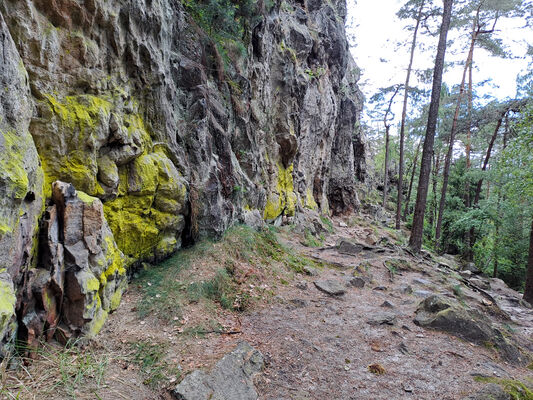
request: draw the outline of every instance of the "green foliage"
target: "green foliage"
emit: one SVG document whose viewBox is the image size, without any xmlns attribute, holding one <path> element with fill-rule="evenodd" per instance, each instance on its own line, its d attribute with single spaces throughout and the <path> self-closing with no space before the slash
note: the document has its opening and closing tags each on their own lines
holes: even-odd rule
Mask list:
<svg viewBox="0 0 533 400">
<path fill-rule="evenodd" d="M 26 365 L 33 363 L 40 369 L 47 371 L 47 381 L 37 380 L 31 380 L 31 382 L 24 382 L 16 378 L 12 381 L 17 384 L 6 383 L 4 379 L 0 379 L 0 395 L 7 396 L 1 398 L 34 398 L 35 393 L 50 396 L 62 393 L 69 398 L 79 398 L 81 390 L 85 393 L 90 392 L 98 399 L 97 391 L 105 385 L 105 375 L 110 362 L 110 356 L 94 350 L 88 346 L 83 346 L 78 340 L 68 342 L 64 347 L 56 344 L 42 343 L 36 348 L 18 347 L 22 353 L 31 351 L 34 359 L 24 361 L 19 365 Z M 11 371 L 5 375 L 4 363 L 0 363 L 0 376 L 14 375 L 16 371 Z M 32 397 L 21 397 L 25 394 L 30 394 Z M 25 367 L 23 367 L 25 374 L 29 374 Z"/>
<path fill-rule="evenodd" d="M 202 29 L 211 36 L 216 36 L 220 38 L 242 39 L 246 31 L 254 21 L 254 17 L 257 17 L 257 0 L 252 0 L 181 0 L 184 6 Z"/>
</svg>

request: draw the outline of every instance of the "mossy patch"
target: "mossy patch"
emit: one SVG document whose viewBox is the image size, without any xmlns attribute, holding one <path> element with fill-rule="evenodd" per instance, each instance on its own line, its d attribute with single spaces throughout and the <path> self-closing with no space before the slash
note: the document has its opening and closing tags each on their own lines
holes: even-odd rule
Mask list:
<svg viewBox="0 0 533 400">
<path fill-rule="evenodd" d="M 494 383 L 500 385 L 504 391 L 510 395 L 512 400 L 533 400 L 533 389 L 522 382 L 516 380 L 495 378 L 489 377 L 476 377 L 475 380 L 479 382 L 488 383 Z"/>
</svg>

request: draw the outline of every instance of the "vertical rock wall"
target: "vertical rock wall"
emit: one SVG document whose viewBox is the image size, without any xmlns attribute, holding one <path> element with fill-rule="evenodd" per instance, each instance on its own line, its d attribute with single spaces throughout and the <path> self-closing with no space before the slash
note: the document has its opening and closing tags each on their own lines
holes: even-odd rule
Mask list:
<svg viewBox="0 0 533 400">
<path fill-rule="evenodd" d="M 97 331 L 107 314 L 116 307 L 125 284 L 125 269 L 142 260 L 160 260 L 180 248 L 182 241 L 205 235 L 219 235 L 231 224 L 259 215 L 269 222 L 309 208 L 323 212 L 346 213 L 357 208 L 356 180 L 364 177 L 363 141 L 356 129 L 363 100 L 357 86 L 358 69 L 350 55 L 344 29 L 346 10 L 345 0 L 258 1 L 238 37 L 222 37 L 208 31 L 178 0 L 4 0 L 0 7 L 0 193 L 0 336 L 6 337 L 18 321 L 20 335 L 30 341 L 49 331 L 59 332 L 63 338 Z"/>
</svg>

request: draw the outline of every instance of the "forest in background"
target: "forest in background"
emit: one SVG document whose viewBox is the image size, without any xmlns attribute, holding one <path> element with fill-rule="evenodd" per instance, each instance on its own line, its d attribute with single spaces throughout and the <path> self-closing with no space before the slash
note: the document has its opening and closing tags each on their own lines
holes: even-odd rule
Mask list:
<svg viewBox="0 0 533 400">
<path fill-rule="evenodd" d="M 530 37 L 533 2 L 517 0 L 444 0 L 444 11 L 448 7 L 449 21 L 443 11 L 443 2 L 430 0 L 409 0 L 404 3 L 396 16 L 403 21 L 411 36 L 409 42 L 399 44 L 405 50 L 397 53 L 405 58 L 405 74 L 402 81 L 380 89 L 367 100 L 369 118 L 361 126 L 369 142 L 369 150 L 374 161 L 374 177 L 382 192 L 382 204 L 395 214 L 396 229 L 402 226 L 412 230 L 410 244 L 417 251 L 421 246 L 443 253 L 458 254 L 465 263 L 474 263 L 476 268 L 491 276 L 500 278 L 517 290 L 524 290 L 529 267 L 529 278 L 524 298 L 531 300 L 533 248 L 533 46 L 528 42 L 527 54 L 517 54 L 516 48 L 502 40 L 506 19 L 519 18 L 523 23 L 524 38 Z M 517 79 L 517 92 L 514 98 L 499 99 L 489 95 L 486 89 L 492 82 L 476 80 L 476 73 L 488 66 L 476 61 L 476 54 L 481 50 L 497 57 L 515 59 L 527 57 L 530 66 Z M 441 83 L 443 70 L 453 67 L 462 69 L 462 80 L 453 84 Z M 434 59 L 437 52 L 436 68 L 429 70 L 417 69 L 417 60 L 430 56 Z M 463 54 L 463 61 L 457 64 L 447 63 L 446 51 Z M 438 37 L 443 47 L 427 46 L 428 41 L 436 42 Z M 439 52 L 442 64 L 439 72 Z"/>
</svg>

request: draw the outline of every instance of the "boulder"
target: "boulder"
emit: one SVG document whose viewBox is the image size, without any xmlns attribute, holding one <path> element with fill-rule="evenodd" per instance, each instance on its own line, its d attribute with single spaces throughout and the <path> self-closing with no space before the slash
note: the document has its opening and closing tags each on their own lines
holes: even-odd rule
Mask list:
<svg viewBox="0 0 533 400">
<path fill-rule="evenodd" d="M 180 400 L 227 400 L 231 399 L 248 400 L 257 400 L 258 396 L 253 383 L 253 377 L 262 370 L 264 362 L 262 354 L 245 342 L 241 342 L 232 352 L 224 356 L 209 373 L 201 370 L 196 370 L 186 376 L 183 380 L 172 392 L 175 399 Z"/>
<path fill-rule="evenodd" d="M 506 393 L 499 385 L 492 383 L 486 384 L 486 386 L 476 393 L 463 398 L 462 400 L 512 400 L 511 394 Z"/>
<path fill-rule="evenodd" d="M 425 299 L 419 304 L 414 321 L 417 325 L 449 333 L 460 338 L 479 345 L 494 347 L 508 361 L 517 364 L 523 363 L 522 355 L 519 350 L 514 344 L 504 337 L 502 333 L 492 325 L 489 319 L 475 309 L 467 309 L 454 300 L 437 295 L 433 295 Z"/>
</svg>

